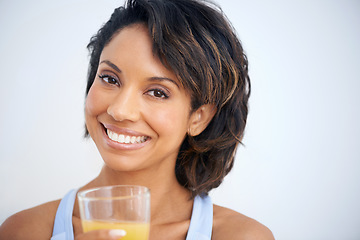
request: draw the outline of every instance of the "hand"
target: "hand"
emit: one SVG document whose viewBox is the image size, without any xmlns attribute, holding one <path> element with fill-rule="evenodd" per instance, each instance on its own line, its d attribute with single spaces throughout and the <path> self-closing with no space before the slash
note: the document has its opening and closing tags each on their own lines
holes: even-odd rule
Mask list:
<svg viewBox="0 0 360 240">
<path fill-rule="evenodd" d="M 118 240 L 125 236 L 126 235 L 126 231 L 118 229 L 103 229 L 101 230 L 97 230 L 91 231 L 77 235 L 75 238 L 77 240 Z"/>
</svg>

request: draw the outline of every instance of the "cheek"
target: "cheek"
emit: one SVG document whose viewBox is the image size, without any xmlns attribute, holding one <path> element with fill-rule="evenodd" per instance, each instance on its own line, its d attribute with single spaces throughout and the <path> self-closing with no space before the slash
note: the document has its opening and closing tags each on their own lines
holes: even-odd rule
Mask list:
<svg viewBox="0 0 360 240">
<path fill-rule="evenodd" d="M 167 135 L 180 134 L 180 135 L 185 134 L 185 133 L 188 129 L 188 119 L 189 117 L 187 112 L 180 108 L 170 107 L 172 108 L 158 109 L 155 110 L 150 113 L 152 117 L 154 126 L 156 126 L 157 133 L 158 132 L 160 132 Z"/>
<path fill-rule="evenodd" d="M 85 114 L 86 120 L 91 117 L 95 117 L 101 113 L 105 107 L 105 101 L 98 101 L 98 99 L 101 99 L 100 93 L 101 92 L 97 90 L 96 86 L 92 86 L 90 89 L 88 94 L 86 98 L 85 107 Z"/>
</svg>

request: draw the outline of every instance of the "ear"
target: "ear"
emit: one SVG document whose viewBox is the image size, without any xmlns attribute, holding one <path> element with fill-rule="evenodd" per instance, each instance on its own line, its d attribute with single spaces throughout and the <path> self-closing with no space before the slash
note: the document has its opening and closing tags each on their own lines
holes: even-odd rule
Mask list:
<svg viewBox="0 0 360 240">
<path fill-rule="evenodd" d="M 198 108 L 196 111 L 191 114 L 190 119 L 190 123 L 188 131 L 189 136 L 196 136 L 200 134 L 208 125 L 214 116 L 217 110 L 214 104 L 205 104 Z"/>
</svg>

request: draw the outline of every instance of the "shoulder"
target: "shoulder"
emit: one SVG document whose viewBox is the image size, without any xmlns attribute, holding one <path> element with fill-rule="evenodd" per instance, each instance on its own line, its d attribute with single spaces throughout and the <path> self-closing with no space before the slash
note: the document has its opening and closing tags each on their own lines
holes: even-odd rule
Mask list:
<svg viewBox="0 0 360 240">
<path fill-rule="evenodd" d="M 255 220 L 237 212 L 230 209 L 214 205 L 214 214 L 213 231 L 213 235 L 212 239 L 217 240 L 217 239 L 240 240 L 273 240 L 274 237 L 271 231 L 265 226 Z"/>
<path fill-rule="evenodd" d="M 0 239 L 16 240 L 17 239 L 35 239 L 39 240 L 44 239 L 50 239 L 52 235 L 54 220 L 56 213 L 60 200 L 49 202 L 17 213 L 9 217 L 0 227 Z"/>
</svg>

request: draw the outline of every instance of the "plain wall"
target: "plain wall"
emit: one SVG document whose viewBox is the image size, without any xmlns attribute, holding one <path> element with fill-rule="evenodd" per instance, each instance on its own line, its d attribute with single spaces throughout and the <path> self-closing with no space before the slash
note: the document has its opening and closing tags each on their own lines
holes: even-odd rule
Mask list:
<svg viewBox="0 0 360 240">
<path fill-rule="evenodd" d="M 236 210 L 258 220 L 270 228 L 277 239 L 360 239 L 360 126 L 360 46 L 360 2 L 355 0 L 251 1 L 219 0 L 220 4 L 236 29 L 249 58 L 252 89 L 248 122 L 243 146 L 239 149 L 234 168 L 222 185 L 211 193 L 214 202 Z M 88 59 L 87 44 L 90 38 L 109 17 L 115 7 L 120 5 L 119 1 L 72 0 L 56 1 L 37 0 L 29 1 L 2 1 L 0 3 L 0 137 L 0 223 L 13 213 L 47 201 L 60 198 L 70 189 L 80 187 L 98 174 L 102 165 L 101 159 L 92 141 L 83 139 L 84 125 L 84 97 Z"/>
</svg>

